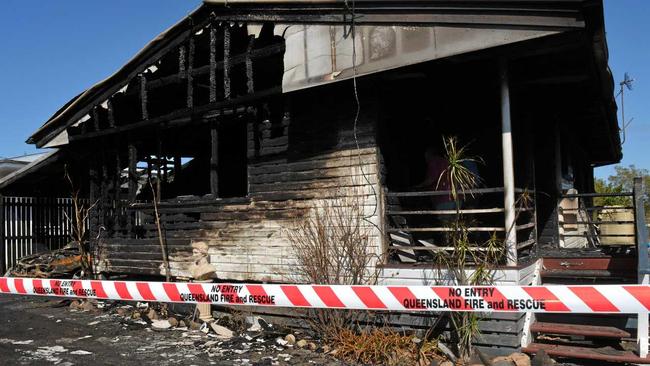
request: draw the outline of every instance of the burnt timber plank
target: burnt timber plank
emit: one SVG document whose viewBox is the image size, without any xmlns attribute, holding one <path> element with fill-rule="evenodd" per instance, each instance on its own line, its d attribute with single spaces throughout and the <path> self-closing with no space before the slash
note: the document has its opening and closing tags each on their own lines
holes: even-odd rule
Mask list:
<svg viewBox="0 0 650 366">
<path fill-rule="evenodd" d="M 597 326 L 559 323 L 539 322 L 535 322 L 531 327 L 531 332 L 540 333 L 552 334 L 575 335 L 589 337 L 614 338 L 627 338 L 632 337 L 630 333 L 614 327 L 602 326 Z"/>
<path fill-rule="evenodd" d="M 522 352 L 534 354 L 544 350 L 548 355 L 563 358 L 580 359 L 584 359 L 611 362 L 633 363 L 642 364 L 650 364 L 650 358 L 642 358 L 631 352 L 614 350 L 609 348 L 592 348 L 568 346 L 534 343 L 522 348 Z"/>
<path fill-rule="evenodd" d="M 548 270 L 559 269 L 590 270 L 612 270 L 616 269 L 629 271 L 631 268 L 635 268 L 637 263 L 635 257 L 595 257 L 591 258 L 585 257 L 574 258 L 552 257 L 544 257 L 543 262 L 544 268 Z"/>
<path fill-rule="evenodd" d="M 604 270 L 572 270 L 555 269 L 551 270 L 545 270 L 541 272 L 542 278 L 608 278 L 632 278 L 636 279 L 637 276 L 636 271 L 624 271 L 620 270 L 616 271 Z"/>
</svg>

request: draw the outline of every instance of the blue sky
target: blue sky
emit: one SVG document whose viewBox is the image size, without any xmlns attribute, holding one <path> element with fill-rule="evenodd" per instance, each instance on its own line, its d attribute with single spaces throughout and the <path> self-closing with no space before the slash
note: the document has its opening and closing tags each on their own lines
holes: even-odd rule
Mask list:
<svg viewBox="0 0 650 366">
<path fill-rule="evenodd" d="M 2 0 L 0 7 L 0 102 L 0 157 L 12 156 L 35 152 L 34 146 L 24 144 L 28 136 L 70 99 L 90 86 L 113 73 L 152 38 L 200 5 L 200 0 L 113 0 L 105 2 L 83 0 L 49 1 Z M 610 64 L 616 80 L 622 80 L 624 72 L 629 72 L 636 80 L 633 91 L 626 93 L 626 118 L 635 118 L 628 129 L 622 163 L 650 168 L 650 157 L 646 151 L 650 136 L 650 110 L 646 104 L 650 99 L 650 48 L 646 45 L 650 34 L 650 0 L 605 0 L 607 33 L 610 55 Z M 606 176 L 613 172 L 613 167 L 603 167 L 596 170 L 597 176 Z"/>
</svg>

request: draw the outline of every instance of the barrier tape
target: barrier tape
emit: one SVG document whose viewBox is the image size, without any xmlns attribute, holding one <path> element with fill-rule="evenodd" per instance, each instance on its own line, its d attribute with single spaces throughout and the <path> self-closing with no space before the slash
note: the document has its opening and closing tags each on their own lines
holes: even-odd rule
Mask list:
<svg viewBox="0 0 650 366">
<path fill-rule="evenodd" d="M 643 313 L 650 311 L 650 285 L 618 285 L 568 286 L 562 285 L 540 286 L 380 286 L 314 285 L 276 284 L 207 283 L 76 280 L 65 280 L 0 277 L 0 293 L 78 298 L 189 303 L 210 303 L 218 305 L 239 305 L 312 308 L 407 311 L 533 312 L 538 313 L 550 312 L 569 313 Z"/>
</svg>

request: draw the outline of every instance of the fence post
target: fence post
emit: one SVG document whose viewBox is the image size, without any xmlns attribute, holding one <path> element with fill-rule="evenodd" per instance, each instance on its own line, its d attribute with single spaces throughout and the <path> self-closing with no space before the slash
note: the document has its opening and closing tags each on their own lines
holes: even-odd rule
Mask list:
<svg viewBox="0 0 650 366">
<path fill-rule="evenodd" d="M 648 263 L 648 235 L 645 220 L 644 194 L 643 179 L 635 176 L 634 180 L 633 195 L 634 201 L 636 237 L 638 262 L 638 283 L 646 285 L 650 284 L 650 275 Z M 638 313 L 637 346 L 640 357 L 647 357 L 649 345 L 649 327 L 650 325 L 648 312 Z"/>
<path fill-rule="evenodd" d="M 0 276 L 4 276 L 6 269 L 5 263 L 6 259 L 6 249 L 7 247 L 5 241 L 5 215 L 4 200 L 4 196 L 0 195 Z"/>
</svg>

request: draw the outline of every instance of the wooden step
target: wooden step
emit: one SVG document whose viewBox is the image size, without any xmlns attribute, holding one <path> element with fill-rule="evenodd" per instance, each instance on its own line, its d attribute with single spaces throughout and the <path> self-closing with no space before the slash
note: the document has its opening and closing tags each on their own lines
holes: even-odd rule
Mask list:
<svg viewBox="0 0 650 366">
<path fill-rule="evenodd" d="M 551 334 L 572 335 L 589 337 L 610 338 L 614 338 L 618 339 L 623 338 L 630 338 L 631 334 L 623 330 L 614 327 L 602 326 L 596 326 L 576 324 L 555 323 L 545 322 L 536 322 L 531 325 L 531 332 Z"/>
<path fill-rule="evenodd" d="M 593 348 L 569 346 L 558 345 L 537 343 L 532 343 L 526 347 L 522 348 L 523 353 L 535 354 L 543 349 L 549 356 L 574 359 L 594 360 L 610 362 L 630 363 L 641 364 L 650 364 L 650 358 L 642 358 L 631 352 L 614 350 L 610 348 Z"/>
<path fill-rule="evenodd" d="M 544 278 L 627 278 L 636 278 L 637 275 L 636 271 L 627 271 L 595 270 L 581 270 L 559 269 L 542 270 L 540 275 Z"/>
<path fill-rule="evenodd" d="M 615 272 L 619 271 L 636 273 L 637 260 L 635 256 L 618 256 L 614 257 L 610 256 L 590 257 L 579 257 L 570 258 L 562 257 L 543 257 L 543 268 L 549 270 L 565 269 L 576 270 L 607 270 Z"/>
</svg>

